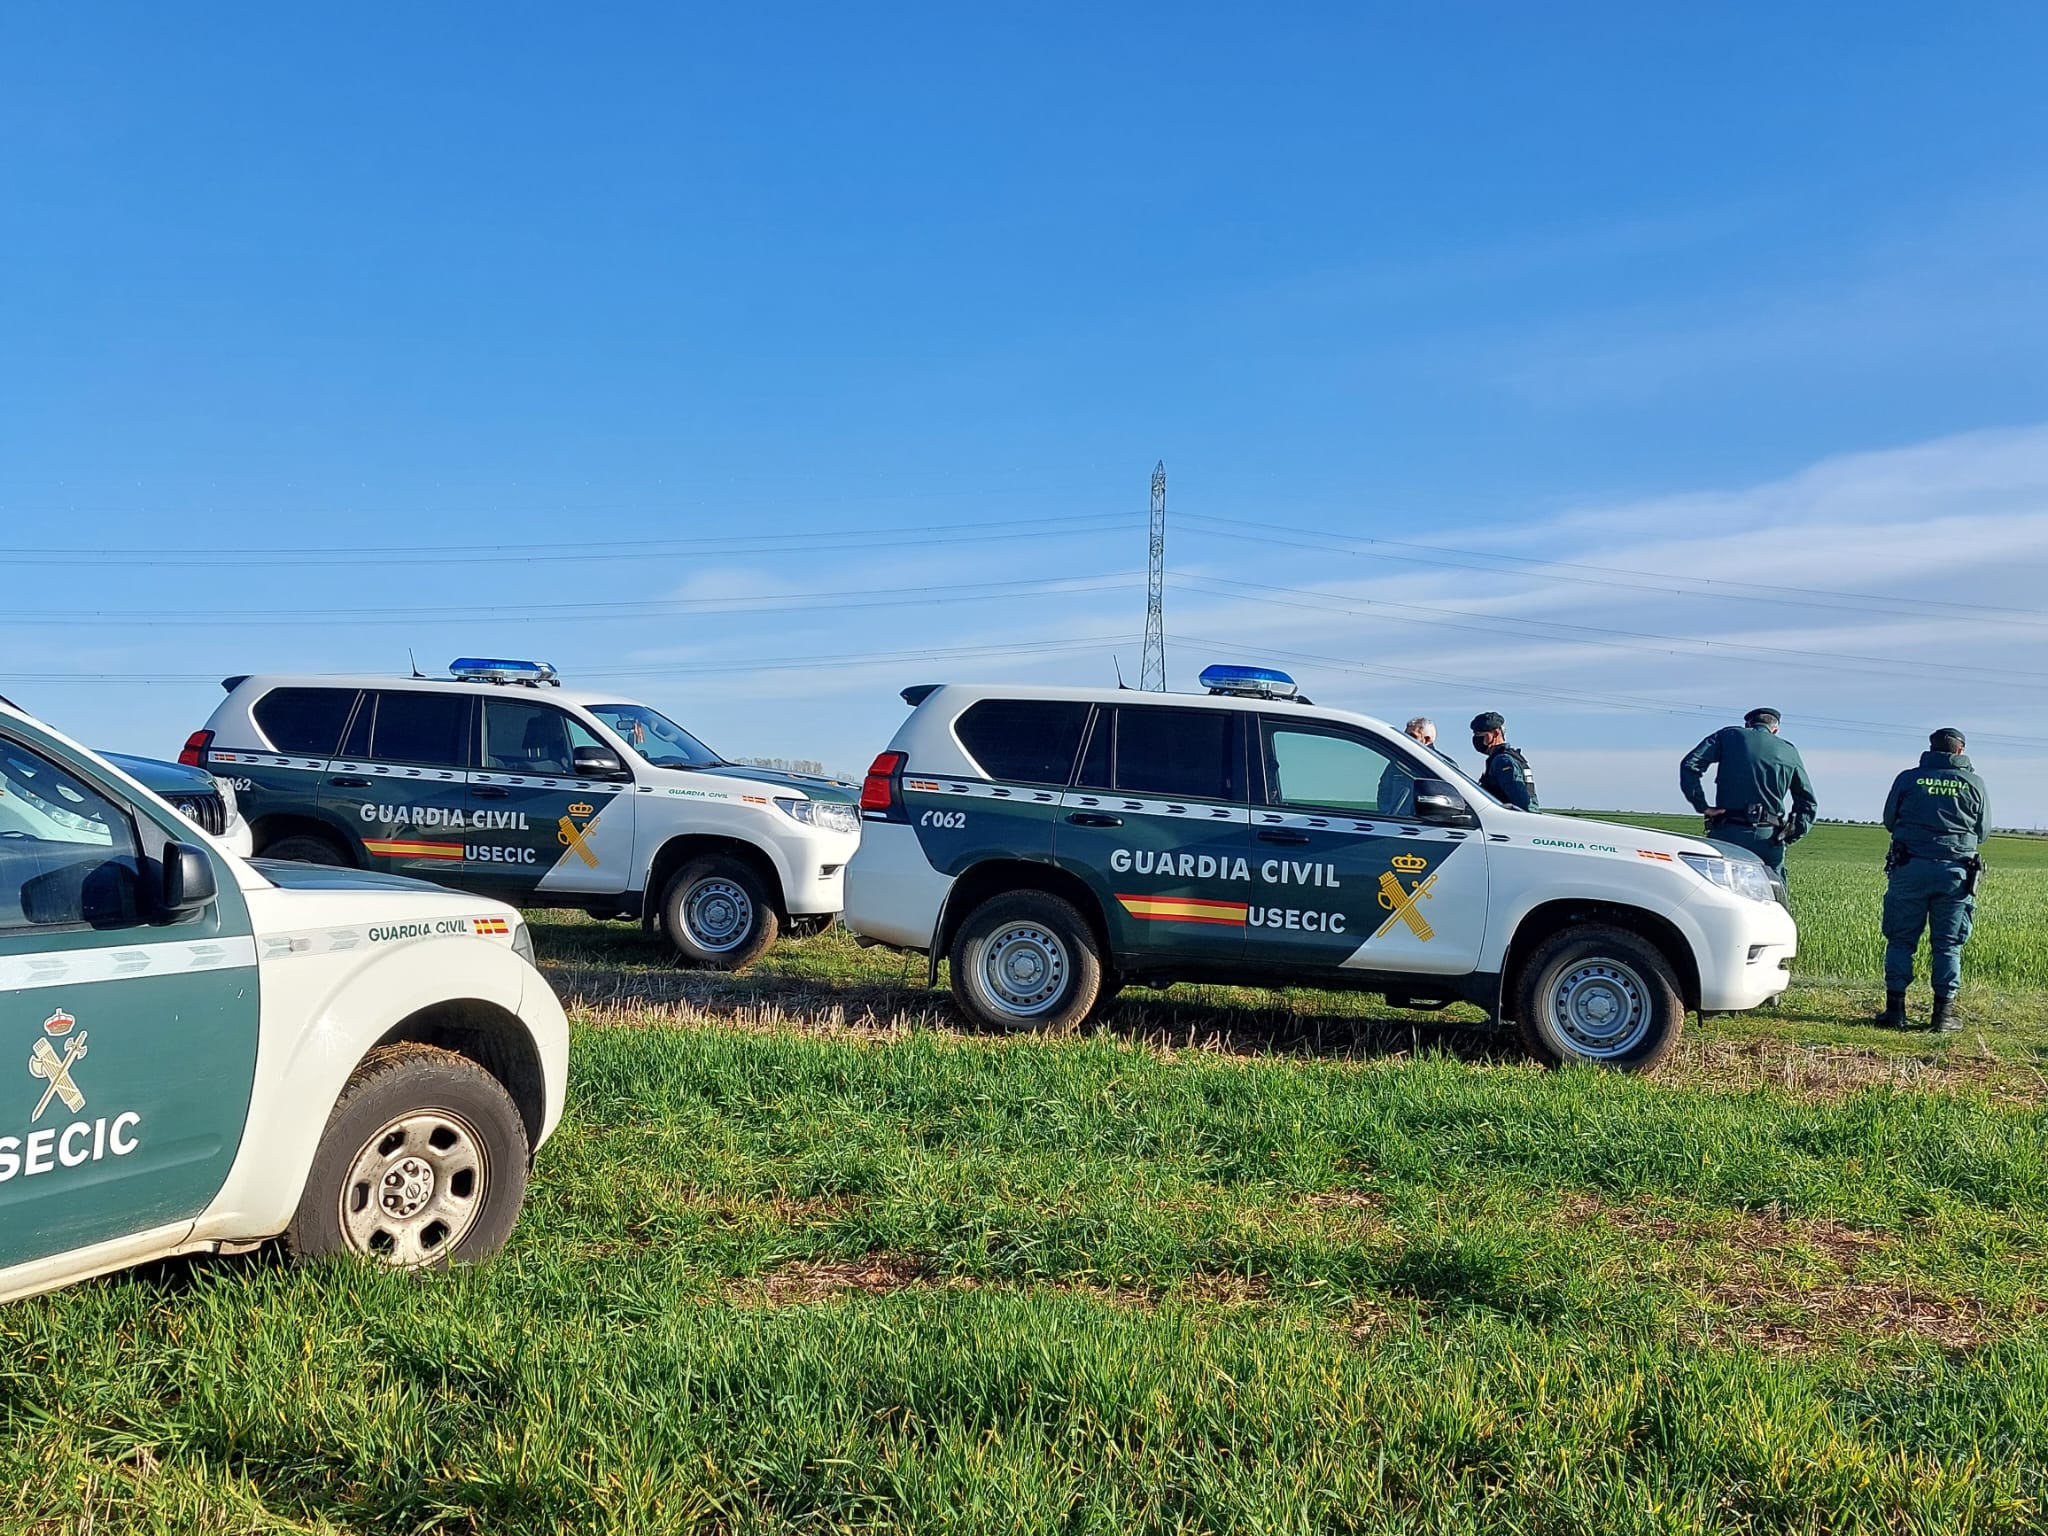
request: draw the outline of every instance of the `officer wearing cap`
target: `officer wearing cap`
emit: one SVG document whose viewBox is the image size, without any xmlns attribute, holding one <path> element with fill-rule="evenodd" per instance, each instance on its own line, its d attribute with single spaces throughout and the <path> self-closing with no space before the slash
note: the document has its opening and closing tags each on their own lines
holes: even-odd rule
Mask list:
<svg viewBox="0 0 2048 1536">
<path fill-rule="evenodd" d="M 1948 727 L 1933 733 L 1917 767 L 1898 774 L 1885 801 L 1883 823 L 1892 836 L 1882 917 L 1885 951 L 1886 1010 L 1874 1022 L 1890 1028 L 1906 1028 L 1905 999 L 1912 978 L 1914 957 L 1923 927 L 1929 932 L 1934 1005 L 1931 1028 L 1950 1034 L 1960 1029 L 1953 1008 L 1961 978 L 1961 954 L 1973 924 L 1975 892 L 1982 865 L 1978 847 L 1988 831 L 1988 795 L 1966 755 L 1963 732 Z"/>
<path fill-rule="evenodd" d="M 1524 753 L 1506 743 L 1503 715 L 1489 711 L 1475 716 L 1470 723 L 1473 748 L 1487 757 L 1479 782 L 1502 803 L 1529 811 L 1539 810 L 1535 779 Z"/>
<path fill-rule="evenodd" d="M 1774 708 L 1751 709 L 1741 727 L 1727 726 L 1704 739 L 1680 761 L 1680 789 L 1690 804 L 1706 818 L 1707 837 L 1752 851 L 1782 874 L 1786 846 L 1809 832 L 1815 819 L 1818 801 L 1798 748 L 1778 735 L 1781 717 Z M 1709 766 L 1716 767 L 1715 804 L 1708 806 L 1702 776 Z"/>
</svg>

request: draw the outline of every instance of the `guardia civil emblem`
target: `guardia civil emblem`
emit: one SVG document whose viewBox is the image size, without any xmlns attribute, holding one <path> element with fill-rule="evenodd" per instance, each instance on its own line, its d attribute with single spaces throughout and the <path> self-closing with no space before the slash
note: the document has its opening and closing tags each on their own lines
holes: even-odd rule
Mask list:
<svg viewBox="0 0 2048 1536">
<path fill-rule="evenodd" d="M 43 1022 L 44 1036 L 36 1040 L 29 1056 L 28 1071 L 33 1078 L 45 1081 L 47 1085 L 31 1117 L 31 1123 L 39 1121 L 54 1096 L 75 1114 L 84 1108 L 86 1098 L 73 1079 L 73 1067 L 87 1055 L 87 1032 L 81 1031 L 69 1039 L 61 1056 L 51 1042 L 53 1038 L 66 1038 L 78 1021 L 59 1008 Z"/>
<path fill-rule="evenodd" d="M 1419 877 L 1428 869 L 1428 860 L 1415 854 L 1397 854 L 1390 859 L 1390 868 L 1379 876 L 1378 905 L 1390 914 L 1372 936 L 1377 939 L 1387 933 L 1398 923 L 1404 923 L 1419 941 L 1427 942 L 1434 938 L 1434 929 L 1417 905 L 1421 900 L 1433 900 L 1434 873 L 1413 880 L 1413 884 L 1404 884 L 1402 876 Z"/>
</svg>

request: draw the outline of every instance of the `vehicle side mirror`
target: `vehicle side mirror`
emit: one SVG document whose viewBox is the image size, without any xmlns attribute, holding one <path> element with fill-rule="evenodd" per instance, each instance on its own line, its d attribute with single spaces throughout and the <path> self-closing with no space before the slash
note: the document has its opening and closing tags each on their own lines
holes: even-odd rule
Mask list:
<svg viewBox="0 0 2048 1536">
<path fill-rule="evenodd" d="M 191 914 L 216 900 L 218 892 L 213 863 L 203 849 L 187 843 L 169 843 L 163 851 L 163 907 L 168 916 L 179 917 Z"/>
<path fill-rule="evenodd" d="M 1479 826 L 1478 818 L 1461 795 L 1447 781 L 1422 777 L 1415 782 L 1415 814 L 1418 820 L 1432 824 L 1464 828 Z"/>
<path fill-rule="evenodd" d="M 596 779 L 616 779 L 628 777 L 623 764 L 615 754 L 602 748 L 580 746 L 574 748 L 572 760 L 575 776 Z"/>
</svg>

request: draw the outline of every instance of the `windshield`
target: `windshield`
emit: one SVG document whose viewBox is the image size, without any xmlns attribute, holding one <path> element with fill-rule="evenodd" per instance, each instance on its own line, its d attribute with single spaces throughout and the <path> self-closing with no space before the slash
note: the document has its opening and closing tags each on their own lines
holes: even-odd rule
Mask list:
<svg viewBox="0 0 2048 1536">
<path fill-rule="evenodd" d="M 615 733 L 652 767 L 674 769 L 698 769 L 722 766 L 723 759 L 676 724 L 648 706 L 634 704 L 589 705 L 589 712 Z"/>
</svg>

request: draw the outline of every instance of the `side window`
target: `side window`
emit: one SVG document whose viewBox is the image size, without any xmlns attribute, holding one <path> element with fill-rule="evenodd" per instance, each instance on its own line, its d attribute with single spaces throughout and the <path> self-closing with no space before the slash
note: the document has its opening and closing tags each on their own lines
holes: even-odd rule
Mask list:
<svg viewBox="0 0 2048 1536">
<path fill-rule="evenodd" d="M 1120 791 L 1177 798 L 1241 799 L 1234 712 L 1220 709 L 1188 709 L 1121 706 L 1116 709 L 1115 788 Z"/>
<path fill-rule="evenodd" d="M 54 926 L 124 927 L 140 922 L 140 860 L 133 825 L 125 809 L 47 758 L 11 740 L 0 738 L 0 934 Z"/>
<path fill-rule="evenodd" d="M 547 776 L 568 776 L 574 772 L 568 716 L 552 706 L 492 698 L 483 700 L 483 742 L 480 766 L 488 770 Z"/>
<path fill-rule="evenodd" d="M 1075 779 L 1076 786 L 1108 790 L 1112 786 L 1112 764 L 1115 735 L 1116 712 L 1110 708 L 1099 708 L 1096 713 Z"/>
<path fill-rule="evenodd" d="M 468 767 L 471 708 L 472 700 L 465 695 L 395 690 L 378 692 L 369 756 L 377 760 L 456 768 Z"/>
<path fill-rule="evenodd" d="M 1280 724 L 1263 721 L 1268 804 L 1398 816 L 1413 815 L 1415 774 L 1405 760 L 1381 749 L 1368 739 L 1342 730 Z"/>
<path fill-rule="evenodd" d="M 968 707 L 954 724 L 954 732 L 967 754 L 994 780 L 1064 786 L 1068 784 L 1090 707 L 1081 701 L 985 699 Z"/>
<path fill-rule="evenodd" d="M 252 715 L 268 741 L 281 753 L 327 758 L 333 756 L 357 696 L 357 690 L 319 687 L 294 687 L 271 690 L 252 707 Z"/>
</svg>

